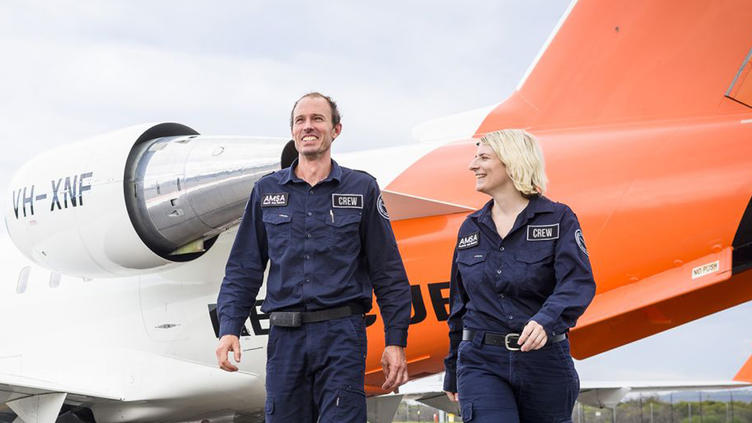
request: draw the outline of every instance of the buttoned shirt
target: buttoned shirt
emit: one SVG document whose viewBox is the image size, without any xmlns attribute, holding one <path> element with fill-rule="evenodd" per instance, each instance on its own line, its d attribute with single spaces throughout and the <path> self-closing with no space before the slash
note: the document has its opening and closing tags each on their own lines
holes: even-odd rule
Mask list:
<svg viewBox="0 0 752 423">
<path fill-rule="evenodd" d="M 227 334 L 239 335 L 263 281 L 264 270 L 269 262 L 266 297 L 261 308 L 266 314 L 277 310 L 319 310 L 355 303 L 361 304 L 366 311 L 370 310 L 374 291 L 384 321 L 386 345 L 406 346 L 411 307 L 410 288 L 389 220 L 375 179 L 366 173 L 341 167 L 333 160 L 329 176 L 313 186 L 295 175 L 296 160 L 291 166 L 263 177 L 255 183 L 230 254 L 218 299 L 218 312 L 220 323 L 220 336 Z"/>
<path fill-rule="evenodd" d="M 503 239 L 498 233 L 492 217 L 493 200 L 489 201 L 483 208 L 469 215 L 460 227 L 452 265 L 450 287 L 450 314 L 448 321 L 450 332 L 450 350 L 445 362 L 445 375 L 444 390 L 456 392 L 456 368 L 457 350 L 464 328 L 502 333 L 519 333 L 531 319 L 541 325 L 549 338 L 568 331 L 590 303 L 595 293 L 595 285 L 584 239 L 577 217 L 568 206 L 537 195 L 530 198 L 528 204 L 518 215 L 510 232 Z"/>
</svg>

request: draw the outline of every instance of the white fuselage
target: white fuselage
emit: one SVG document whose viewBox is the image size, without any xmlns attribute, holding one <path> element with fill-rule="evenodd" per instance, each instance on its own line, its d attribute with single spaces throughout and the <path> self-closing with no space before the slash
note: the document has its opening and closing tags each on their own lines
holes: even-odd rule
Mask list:
<svg viewBox="0 0 752 423">
<path fill-rule="evenodd" d="M 0 374 L 38 382 L 44 386 L 58 386 L 60 391 L 69 392 L 68 402 L 79 403 L 92 409 L 98 421 L 181 421 L 239 414 L 258 414 L 263 408 L 266 353 L 266 335 L 255 333 L 249 321 L 245 323 L 250 335 L 241 337 L 243 355 L 237 373 L 224 372 L 217 367 L 215 353 L 217 341 L 210 314 L 224 274 L 224 266 L 236 234 L 237 226 L 220 235 L 206 254 L 192 261 L 163 267 L 159 271 L 132 276 L 92 279 L 58 274 L 34 263 L 18 251 L 7 236 L 0 237 L 0 270 L 4 282 L 0 286 Z M 412 146 L 375 151 L 343 154 L 335 157 L 342 165 L 368 169 L 384 186 L 418 158 L 435 147 L 428 144 L 417 144 Z M 0 402 L 11 400 L 13 394 L 0 394 Z M 264 329 L 268 328 L 268 320 L 259 320 Z M 266 290 L 263 286 L 258 298 L 263 299 Z"/>
</svg>

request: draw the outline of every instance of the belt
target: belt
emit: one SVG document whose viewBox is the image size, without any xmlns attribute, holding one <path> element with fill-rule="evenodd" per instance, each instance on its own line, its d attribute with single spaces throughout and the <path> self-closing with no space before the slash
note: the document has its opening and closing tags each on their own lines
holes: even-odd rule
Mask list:
<svg viewBox="0 0 752 423">
<path fill-rule="evenodd" d="M 520 336 L 520 333 L 511 333 L 503 334 L 491 332 L 485 332 L 482 339 L 483 344 L 499 346 L 504 346 L 507 350 L 514 351 L 519 351 L 521 346 L 517 342 Z M 462 341 L 472 341 L 478 331 L 470 329 L 463 329 Z M 567 339 L 567 333 L 564 333 L 548 338 L 546 345 L 557 343 Z"/>
<path fill-rule="evenodd" d="M 270 314 L 270 323 L 273 326 L 288 327 L 300 327 L 302 324 L 326 321 L 365 313 L 364 306 L 357 304 L 350 304 L 345 306 L 312 311 L 275 311 Z"/>
</svg>

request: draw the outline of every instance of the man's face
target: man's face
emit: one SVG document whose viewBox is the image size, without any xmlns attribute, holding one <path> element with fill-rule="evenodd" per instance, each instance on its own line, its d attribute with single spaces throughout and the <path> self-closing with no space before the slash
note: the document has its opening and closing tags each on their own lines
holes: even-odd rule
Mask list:
<svg viewBox="0 0 752 423">
<path fill-rule="evenodd" d="M 333 126 L 330 106 L 327 101 L 323 98 L 315 96 L 303 97 L 298 103 L 293 110 L 293 123 L 291 131 L 298 152 L 310 159 L 316 159 L 330 150 L 332 141 L 338 136 L 341 130 L 341 124 Z"/>
</svg>

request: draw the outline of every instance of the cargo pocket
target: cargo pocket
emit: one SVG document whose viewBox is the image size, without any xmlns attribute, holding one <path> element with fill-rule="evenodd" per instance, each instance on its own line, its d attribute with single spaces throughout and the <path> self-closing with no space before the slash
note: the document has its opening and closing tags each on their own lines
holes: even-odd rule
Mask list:
<svg viewBox="0 0 752 423">
<path fill-rule="evenodd" d="M 335 416 L 337 422 L 362 422 L 366 421 L 366 405 L 365 394 L 363 390 L 348 385 L 339 389 L 338 391 L 335 405 L 336 409 Z"/>
<path fill-rule="evenodd" d="M 461 400 L 461 413 L 462 421 L 464 422 L 468 422 L 472 421 L 473 415 L 473 411 L 472 402 L 462 402 Z"/>
<path fill-rule="evenodd" d="M 355 340 L 357 340 L 358 344 L 362 352 L 363 358 L 366 358 L 367 350 L 367 339 L 366 335 L 365 322 L 363 317 L 357 316 L 350 317 L 346 318 L 349 329 L 350 328 Z"/>
<path fill-rule="evenodd" d="M 266 416 L 270 416 L 274 414 L 274 398 L 270 396 L 267 396 L 265 406 L 265 414 Z"/>
</svg>

